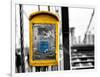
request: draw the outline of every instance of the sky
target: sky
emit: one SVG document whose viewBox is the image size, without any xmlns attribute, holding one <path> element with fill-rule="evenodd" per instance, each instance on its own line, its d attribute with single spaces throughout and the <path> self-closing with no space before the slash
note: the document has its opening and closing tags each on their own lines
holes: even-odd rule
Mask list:
<svg viewBox="0 0 100 77">
<path fill-rule="evenodd" d="M 69 27 L 75 27 L 75 35 L 78 39 L 78 36 L 81 36 L 81 41 L 84 37 L 84 33 L 85 33 L 91 17 L 91 15 L 93 11 L 93 9 L 78 8 L 73 8 L 69 7 Z M 24 27 L 23 25 L 24 29 L 24 47 L 29 47 L 29 20 L 28 19 L 30 14 L 34 12 L 38 11 L 38 6 L 36 5 L 23 5 L 23 23 Z M 20 20 L 19 15 L 19 5 L 16 5 L 16 48 L 19 48 L 20 46 L 20 39 L 19 41 L 20 37 L 20 26 L 19 23 L 20 25 L 19 18 Z M 50 9 L 51 12 L 56 13 L 59 17 L 61 22 L 61 8 L 60 7 L 56 7 L 56 8 L 53 6 L 51 6 Z M 40 10 L 47 11 L 48 9 L 48 7 L 46 6 L 40 6 Z M 54 11 L 57 9 L 59 10 L 59 13 L 58 14 Z M 94 25 L 95 24 L 91 24 L 93 28 Z"/>
<path fill-rule="evenodd" d="M 79 8 L 69 8 L 69 26 L 71 27 L 75 27 L 75 35 L 77 39 L 80 35 L 81 37 L 81 42 L 83 40 L 85 32 L 86 32 L 87 28 L 87 27 L 89 24 L 91 18 L 92 12 L 93 14 L 93 9 Z M 92 24 L 91 24 L 92 26 L 94 25 Z"/>
</svg>

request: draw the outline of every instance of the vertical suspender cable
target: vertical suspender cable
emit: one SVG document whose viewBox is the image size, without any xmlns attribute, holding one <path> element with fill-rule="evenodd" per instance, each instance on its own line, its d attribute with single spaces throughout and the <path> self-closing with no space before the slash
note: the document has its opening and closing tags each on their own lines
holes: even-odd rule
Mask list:
<svg viewBox="0 0 100 77">
<path fill-rule="evenodd" d="M 23 33 L 23 17 L 22 12 L 23 14 L 22 8 L 22 4 L 19 4 L 19 8 L 20 18 L 20 37 L 21 49 L 21 66 L 22 72 L 25 72 L 25 68 L 24 57 L 24 52 L 23 49 L 24 51 L 24 47 L 23 40 L 24 42 Z"/>
<path fill-rule="evenodd" d="M 64 70 L 70 70 L 70 61 L 69 48 L 69 20 L 68 7 L 61 7 L 62 21 L 62 33 L 63 31 L 62 37 L 63 35 L 63 41 L 62 39 L 63 43 L 63 49 L 64 63 Z"/>
</svg>

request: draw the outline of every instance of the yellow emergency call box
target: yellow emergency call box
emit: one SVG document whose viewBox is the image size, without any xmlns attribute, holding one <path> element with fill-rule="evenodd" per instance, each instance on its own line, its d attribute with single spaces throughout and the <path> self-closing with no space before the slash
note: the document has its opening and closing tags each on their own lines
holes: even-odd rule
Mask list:
<svg viewBox="0 0 100 77">
<path fill-rule="evenodd" d="M 29 37 L 30 35 L 29 39 L 30 43 L 29 48 L 29 61 L 31 66 L 45 66 L 58 65 L 58 60 L 59 44 L 59 28 L 58 23 L 59 25 L 59 20 L 57 16 L 54 14 L 50 12 L 46 11 L 38 11 L 40 12 L 35 12 L 30 15 L 29 18 Z"/>
</svg>

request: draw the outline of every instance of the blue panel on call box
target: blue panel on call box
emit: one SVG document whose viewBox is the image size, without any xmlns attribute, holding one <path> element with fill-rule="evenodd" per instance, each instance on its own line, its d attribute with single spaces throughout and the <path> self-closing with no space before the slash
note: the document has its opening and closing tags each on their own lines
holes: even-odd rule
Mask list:
<svg viewBox="0 0 100 77">
<path fill-rule="evenodd" d="M 48 41 L 40 41 L 39 46 L 39 51 L 42 52 L 47 52 L 49 49 L 49 45 Z"/>
</svg>

